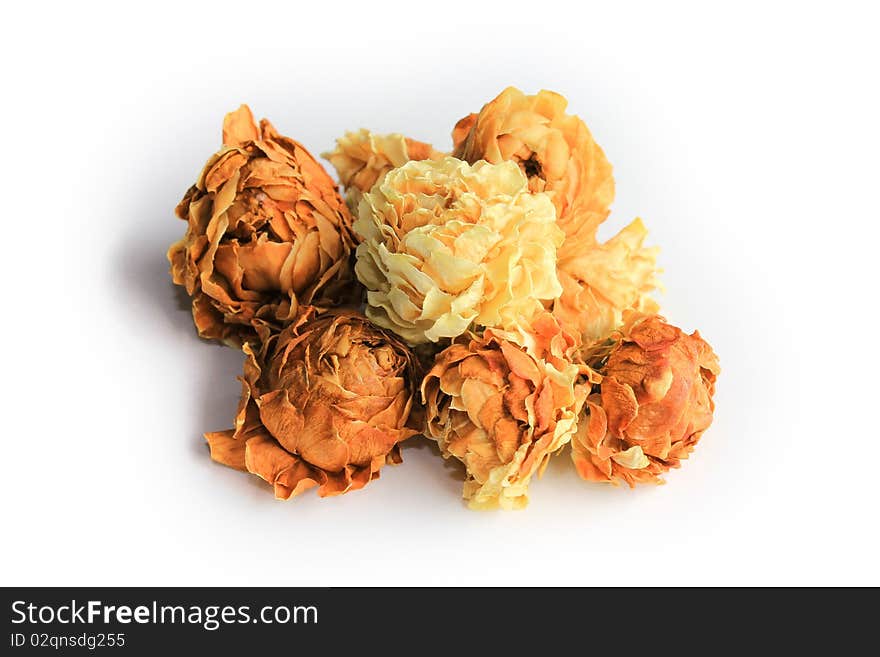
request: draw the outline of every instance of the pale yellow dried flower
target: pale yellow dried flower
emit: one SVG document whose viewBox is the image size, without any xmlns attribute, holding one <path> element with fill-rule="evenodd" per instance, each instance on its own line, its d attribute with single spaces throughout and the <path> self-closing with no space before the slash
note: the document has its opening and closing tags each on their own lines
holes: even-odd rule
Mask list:
<svg viewBox="0 0 880 657">
<path fill-rule="evenodd" d="M 554 207 L 546 193 L 530 194 L 526 177 L 514 162 L 493 165 L 482 161 L 474 165 L 449 157 L 439 160 L 413 161 L 391 171 L 361 199 L 353 228 L 361 243 L 357 247 L 355 273 L 368 290 L 366 314 L 376 323 L 397 333 L 412 345 L 460 336 L 471 326 L 510 328 L 528 319 L 562 291 L 556 273 L 556 251 L 564 236 L 556 224 Z"/>
</svg>

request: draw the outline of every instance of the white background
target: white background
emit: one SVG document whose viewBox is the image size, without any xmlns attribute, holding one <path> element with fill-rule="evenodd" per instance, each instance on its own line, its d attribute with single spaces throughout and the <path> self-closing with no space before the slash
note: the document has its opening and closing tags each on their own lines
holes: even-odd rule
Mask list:
<svg viewBox="0 0 880 657">
<path fill-rule="evenodd" d="M 879 164 L 877 18 L 866 3 L 731 3 L 727 10 L 704 3 L 560 4 L 542 0 L 529 3 L 427 2 L 346 7 L 335 2 L 262 6 L 244 2 L 88 5 L 5 9 L 0 47 L 3 63 L 2 219 L 4 224 L 3 380 L 0 581 L 4 585 L 765 584 L 880 584 L 877 262 Z M 607 236 L 639 214 L 662 249 L 665 315 L 688 331 L 698 327 L 721 357 L 716 420 L 691 459 L 662 486 L 631 490 L 584 484 L 562 456 L 531 487 L 531 505 L 524 512 L 472 513 L 460 502 L 460 474 L 421 439 L 405 446 L 403 463 L 361 492 L 327 500 L 309 494 L 281 503 L 259 479 L 211 463 L 201 432 L 229 427 L 238 394 L 239 353 L 198 340 L 167 274 L 166 249 L 185 229 L 172 210 L 219 142 L 222 116 L 243 101 L 318 154 L 346 129 L 399 131 L 449 149 L 451 127 L 509 85 L 560 90 L 589 125 L 614 165 L 618 192 Z"/>
</svg>

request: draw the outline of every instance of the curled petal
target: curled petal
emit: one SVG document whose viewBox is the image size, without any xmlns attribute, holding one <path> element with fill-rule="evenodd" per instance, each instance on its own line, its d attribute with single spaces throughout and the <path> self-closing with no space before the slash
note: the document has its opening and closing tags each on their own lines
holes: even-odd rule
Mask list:
<svg viewBox="0 0 880 657">
<path fill-rule="evenodd" d="M 246 441 L 236 439 L 234 430 L 227 430 L 225 431 L 211 432 L 204 434 L 209 446 L 212 459 L 218 462 L 233 468 L 246 471 L 245 456 Z"/>
</svg>

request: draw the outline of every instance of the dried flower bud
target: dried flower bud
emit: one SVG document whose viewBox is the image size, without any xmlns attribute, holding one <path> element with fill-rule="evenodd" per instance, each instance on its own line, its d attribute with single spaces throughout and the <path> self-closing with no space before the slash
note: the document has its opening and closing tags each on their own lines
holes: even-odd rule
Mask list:
<svg viewBox="0 0 880 657">
<path fill-rule="evenodd" d="M 444 458 L 455 457 L 465 465 L 467 477 L 464 487 L 464 497 L 474 509 L 521 508 L 527 504 L 527 488 L 533 474 L 541 472 L 550 456 L 570 440 L 587 393 L 584 376 L 590 371 L 571 361 L 577 341 L 564 333 L 552 317 L 545 313 L 537 316 L 528 339 L 529 348 L 517 344 L 521 336 L 513 333 L 487 329 L 481 337 L 452 345 L 437 355 L 434 366 L 422 382 L 422 394 L 426 409 L 426 434 L 437 441 Z"/>
<path fill-rule="evenodd" d="M 352 311 L 331 311 L 316 317 L 313 308 L 306 311 L 288 328 L 264 341 L 258 352 L 247 343 L 242 394 L 233 430 L 206 434 L 214 460 L 259 476 L 274 486 L 276 498 L 286 499 L 316 485 L 320 496 L 335 495 L 358 489 L 378 477 L 381 466 L 387 462 L 400 463 L 399 443 L 418 432 L 406 426 L 413 403 L 413 383 L 417 376 L 414 357 L 406 346 L 369 322 L 367 318 Z"/>
<path fill-rule="evenodd" d="M 528 192 L 526 178 L 515 164 L 508 162 L 495 165 L 483 162 L 472 165 L 449 157 L 439 160 L 412 161 L 392 171 L 361 200 L 354 229 L 361 241 L 356 251 L 355 273 L 367 289 L 367 315 L 379 325 L 391 329 L 412 345 L 459 336 L 472 325 L 509 328 L 527 319 L 543 307 L 540 300 L 552 300 L 562 292 L 556 274 L 556 249 L 564 237 L 555 223 L 554 207 L 547 195 Z"/>
<path fill-rule="evenodd" d="M 585 344 L 605 337 L 621 325 L 624 311 L 633 310 L 645 313 L 656 313 L 659 308 L 649 294 L 658 287 L 656 259 L 659 248 L 643 246 L 647 232 L 641 220 L 637 218 L 607 242 L 600 244 L 586 244 L 575 254 L 570 249 L 568 257 L 559 260 L 557 272 L 562 288 L 562 294 L 553 304 L 553 314 L 569 329 L 578 333 Z"/>
<path fill-rule="evenodd" d="M 299 304 L 332 303 L 352 289 L 350 215 L 331 178 L 301 144 L 279 134 L 265 118 L 258 127 L 247 105 L 226 116 L 223 128 L 223 148 L 210 158 L 196 184 L 191 187 L 175 210 L 180 218 L 188 222 L 187 233 L 168 252 L 174 283 L 185 286 L 192 298 L 193 317 L 200 336 L 239 345 L 267 327 L 284 323 L 296 314 Z"/>
<path fill-rule="evenodd" d="M 717 357 L 698 332 L 688 335 L 658 316 L 628 313 L 623 327 L 608 344 L 595 347 L 593 355 L 599 357 L 599 362 L 588 356 L 599 368 L 602 378 L 599 393 L 589 396 L 576 436 L 572 440 L 572 458 L 581 477 L 590 481 L 623 481 L 632 486 L 637 483 L 660 482 L 659 475 L 680 465 L 712 422 L 714 407 L 713 397 L 716 378 L 720 371 Z"/>
<path fill-rule="evenodd" d="M 472 114 L 462 119 L 453 130 L 454 155 L 471 163 L 481 160 L 496 163 L 509 160 L 517 163 L 528 178 L 531 192 L 553 192 L 552 197 L 557 210 L 557 220 L 567 239 L 575 237 L 595 239 L 596 229 L 607 218 L 614 195 L 614 183 L 611 165 L 581 119 L 565 113 L 567 102 L 563 96 L 544 89 L 535 95 L 528 96 L 511 86 L 482 108 L 478 115 Z"/>
<path fill-rule="evenodd" d="M 348 132 L 341 138 L 337 139 L 334 151 L 321 154 L 335 167 L 339 179 L 346 191 L 346 196 L 350 208 L 355 214 L 362 194 L 371 190 L 375 183 L 382 180 L 389 171 L 413 160 L 436 159 L 441 158 L 445 155 L 428 144 L 405 137 L 399 134 L 378 135 L 364 129 L 355 132 Z"/>
</svg>

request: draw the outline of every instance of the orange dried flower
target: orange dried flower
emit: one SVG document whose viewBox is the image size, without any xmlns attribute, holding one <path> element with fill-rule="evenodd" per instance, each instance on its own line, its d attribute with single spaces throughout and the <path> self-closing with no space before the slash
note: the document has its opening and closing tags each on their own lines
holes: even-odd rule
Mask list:
<svg viewBox="0 0 880 657">
<path fill-rule="evenodd" d="M 417 376 L 414 356 L 404 344 L 369 322 L 362 314 L 345 310 L 329 311 L 316 317 L 311 307 L 286 329 L 264 341 L 258 352 L 245 343 L 246 359 L 240 403 L 233 430 L 205 434 L 215 461 L 258 475 L 274 487 L 276 497 L 286 499 L 316 485 L 320 496 L 335 495 L 358 489 L 379 477 L 380 468 L 387 462 L 400 463 L 399 443 L 418 432 L 406 426 L 413 403 L 413 383 Z"/>
<path fill-rule="evenodd" d="M 547 312 L 536 319 L 528 335 L 490 329 L 466 343 L 456 343 L 439 353 L 432 368 L 422 383 L 422 395 L 426 408 L 426 430 L 429 437 L 437 441 L 444 458 L 454 457 L 464 463 L 467 474 L 463 495 L 474 509 L 521 508 L 527 504 L 527 489 L 531 476 L 542 471 L 550 456 L 568 442 L 576 428 L 577 418 L 587 393 L 583 375 L 587 373 L 583 366 L 572 362 L 577 341 L 561 330 L 558 324 Z"/>
<path fill-rule="evenodd" d="M 660 309 L 650 294 L 659 286 L 656 259 L 659 249 L 643 246 L 647 232 L 641 220 L 636 219 L 605 243 L 586 244 L 577 252 L 570 251 L 557 262 L 557 274 L 562 287 L 562 294 L 553 303 L 553 313 L 567 328 L 579 334 L 585 344 L 604 338 L 621 325 L 624 312 L 630 310 L 654 314 Z"/>
<path fill-rule="evenodd" d="M 453 131 L 454 156 L 472 163 L 483 159 L 495 164 L 508 159 L 517 162 L 529 179 L 529 189 L 533 192 L 552 192 L 558 223 L 568 239 L 577 235 L 581 239 L 595 239 L 597 227 L 607 218 L 614 195 L 614 183 L 611 166 L 581 118 L 564 113 L 568 102 L 562 95 L 544 90 L 535 95 L 528 95 L 510 86 L 482 108 L 479 114 L 472 114 L 460 120 Z M 566 253 L 564 243 L 560 255 Z"/>
<path fill-rule="evenodd" d="M 391 170 L 413 160 L 436 159 L 445 156 L 430 145 L 395 133 L 386 135 L 375 134 L 365 129 L 354 132 L 348 132 L 342 137 L 336 140 L 337 144 L 335 150 L 321 155 L 335 167 L 341 184 L 345 189 L 350 209 L 356 213 L 361 195 L 367 192 Z"/>
<path fill-rule="evenodd" d="M 714 407 L 713 397 L 716 378 L 720 371 L 717 357 L 698 332 L 688 335 L 656 315 L 629 313 L 622 328 L 608 344 L 597 345 L 586 359 L 597 366 L 602 377 L 599 392 L 589 397 L 576 434 L 572 441 L 572 458 L 581 477 L 588 481 L 615 482 L 621 480 L 633 487 L 636 483 L 660 482 L 659 475 L 680 465 L 712 422 Z"/>
<path fill-rule="evenodd" d="M 226 116 L 223 125 L 223 148 L 209 159 L 196 184 L 191 187 L 175 210 L 178 216 L 189 223 L 185 236 L 168 250 L 173 280 L 192 296 L 193 317 L 200 336 L 239 345 L 267 327 L 284 323 L 295 316 L 299 304 L 332 303 L 355 285 L 350 259 L 352 242 L 349 230 L 351 216 L 332 179 L 301 144 L 279 134 L 265 118 L 257 125 L 248 107 L 244 105 Z"/>
</svg>

